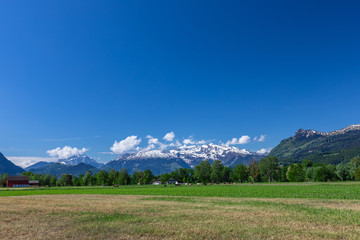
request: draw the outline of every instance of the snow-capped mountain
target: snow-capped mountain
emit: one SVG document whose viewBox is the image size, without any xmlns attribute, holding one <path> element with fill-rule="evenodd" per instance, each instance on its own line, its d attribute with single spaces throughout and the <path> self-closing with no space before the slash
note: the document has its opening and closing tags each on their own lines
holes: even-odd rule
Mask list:
<svg viewBox="0 0 360 240">
<path fill-rule="evenodd" d="M 126 168 L 130 172 L 148 169 L 152 170 L 155 174 L 169 172 L 178 168 L 194 168 L 194 166 L 199 164 L 202 160 L 207 160 L 211 161 L 216 160 L 221 160 L 225 166 L 233 166 L 239 163 L 245 164 L 250 162 L 253 160 L 258 160 L 266 155 L 252 152 L 232 146 L 227 146 L 211 144 L 207 144 L 205 145 L 185 145 L 177 148 L 166 150 L 145 150 L 134 153 L 129 153 L 121 155 L 114 160 L 106 164 L 103 168 L 104 169 L 108 170 L 112 168 L 119 170 L 122 168 Z"/>
<path fill-rule="evenodd" d="M 98 162 L 92 158 L 86 155 L 75 155 L 65 159 L 60 159 L 56 162 L 59 163 L 61 163 L 67 165 L 76 165 L 80 163 L 84 163 L 88 164 L 97 168 L 101 168 L 104 164 Z"/>
</svg>

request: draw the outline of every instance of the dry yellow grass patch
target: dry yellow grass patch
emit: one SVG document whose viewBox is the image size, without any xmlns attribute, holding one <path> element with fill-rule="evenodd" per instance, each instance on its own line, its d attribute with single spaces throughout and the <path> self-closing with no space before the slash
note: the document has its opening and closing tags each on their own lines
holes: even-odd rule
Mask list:
<svg viewBox="0 0 360 240">
<path fill-rule="evenodd" d="M 352 200 L 348 201 L 344 200 L 268 199 L 244 199 L 222 198 L 186 197 L 156 197 L 112 195 L 45 195 L 41 196 L 0 197 L 0 214 L 1 218 L 0 233 L 0 239 L 360 239 L 360 202 Z"/>
</svg>

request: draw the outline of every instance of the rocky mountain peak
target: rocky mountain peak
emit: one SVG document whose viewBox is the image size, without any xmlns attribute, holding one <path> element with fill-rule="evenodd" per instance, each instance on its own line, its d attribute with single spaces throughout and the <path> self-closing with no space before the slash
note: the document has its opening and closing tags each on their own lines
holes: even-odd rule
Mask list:
<svg viewBox="0 0 360 240">
<path fill-rule="evenodd" d="M 108 164 L 107 168 L 112 167 L 134 168 L 135 164 L 137 169 L 143 166 L 149 166 L 150 169 L 160 173 L 160 170 L 155 170 L 162 166 L 170 166 L 176 163 L 178 166 L 192 168 L 197 165 L 202 161 L 207 160 L 211 161 L 218 160 L 222 161 L 225 166 L 233 166 L 239 163 L 246 164 L 251 161 L 258 160 L 268 154 L 266 153 L 255 153 L 244 149 L 240 149 L 234 146 L 218 145 L 210 143 L 211 144 L 195 145 L 184 145 L 176 148 L 163 150 L 143 150 L 136 153 L 132 153 L 122 154 L 113 161 Z"/>
<path fill-rule="evenodd" d="M 83 155 L 74 155 L 66 159 L 60 159 L 56 162 L 61 163 L 66 165 L 70 165 L 72 166 L 76 165 L 80 163 L 85 163 L 93 166 L 97 168 L 99 168 L 103 166 L 103 164 L 97 162 L 97 161 L 90 157 L 86 155 L 82 154 Z"/>
<path fill-rule="evenodd" d="M 308 130 L 300 129 L 295 133 L 295 137 L 303 137 L 322 136 L 328 136 L 333 135 L 344 134 L 351 131 L 355 131 L 360 130 L 360 124 L 356 124 L 358 125 L 351 125 L 342 129 L 329 132 L 321 132 L 313 130 Z"/>
</svg>

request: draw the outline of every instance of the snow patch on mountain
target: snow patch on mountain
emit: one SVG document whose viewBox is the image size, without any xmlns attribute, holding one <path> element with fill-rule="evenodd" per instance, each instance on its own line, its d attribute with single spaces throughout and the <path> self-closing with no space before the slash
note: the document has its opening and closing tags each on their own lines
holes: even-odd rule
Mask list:
<svg viewBox="0 0 360 240">
<path fill-rule="evenodd" d="M 220 160 L 224 162 L 224 164 L 228 163 L 230 165 L 240 159 L 248 159 L 252 157 L 259 159 L 265 156 L 269 151 L 259 153 L 251 152 L 245 149 L 240 149 L 234 146 L 218 145 L 210 143 L 211 144 L 197 145 L 183 145 L 177 148 L 166 150 L 143 150 L 136 153 L 129 153 L 120 155 L 115 161 L 147 160 L 156 159 L 167 159 L 171 160 L 177 159 L 181 159 L 191 167 L 193 167 L 199 163 L 204 160 Z"/>
<path fill-rule="evenodd" d="M 97 168 L 99 168 L 103 166 L 103 164 L 98 162 L 92 158 L 86 155 L 82 155 L 84 154 L 80 155 L 74 155 L 68 158 L 64 159 L 60 159 L 56 162 L 59 163 L 67 165 L 76 165 L 80 163 L 85 163 L 93 166 Z"/>
</svg>

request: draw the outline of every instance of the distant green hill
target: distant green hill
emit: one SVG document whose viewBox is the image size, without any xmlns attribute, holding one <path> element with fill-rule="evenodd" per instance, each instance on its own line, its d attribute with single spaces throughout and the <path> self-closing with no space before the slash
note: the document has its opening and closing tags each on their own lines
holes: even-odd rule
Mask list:
<svg viewBox="0 0 360 240">
<path fill-rule="evenodd" d="M 291 164 L 297 162 L 301 162 L 304 160 L 310 160 L 316 163 L 317 162 L 335 164 L 343 162 L 348 162 L 352 158 L 360 154 L 360 125 L 352 125 L 348 127 L 340 130 L 329 132 L 320 132 L 312 130 L 307 130 L 299 129 L 294 136 L 281 141 L 279 145 L 272 150 L 269 154 L 271 156 L 277 156 L 281 164 Z"/>
<path fill-rule="evenodd" d="M 36 174 L 47 174 L 56 175 L 57 177 L 61 177 L 61 175 L 66 173 L 78 176 L 81 174 L 85 174 L 89 170 L 94 174 L 100 171 L 96 168 L 88 164 L 82 163 L 80 163 L 76 165 L 67 165 L 60 163 L 54 163 L 47 166 L 40 168 L 36 168 L 28 169 L 28 171 L 30 171 Z"/>
<path fill-rule="evenodd" d="M 179 159 L 170 159 L 172 160 L 167 159 L 155 158 L 150 160 L 146 159 L 145 160 L 141 159 L 134 160 L 130 161 L 126 161 L 116 160 L 110 162 L 105 165 L 102 169 L 109 171 L 112 169 L 118 170 L 119 171 L 124 168 L 127 169 L 127 170 L 129 174 L 133 174 L 134 172 L 143 171 L 147 169 L 151 170 L 153 174 L 159 174 L 170 173 L 170 172 L 180 168 L 190 168 L 183 160 Z"/>
<path fill-rule="evenodd" d="M 27 171 L 32 171 L 30 170 L 35 169 L 44 168 L 53 164 L 55 163 L 53 162 L 47 162 L 41 161 L 39 162 L 38 162 L 25 168 L 23 168 Z"/>
<path fill-rule="evenodd" d="M 21 167 L 17 166 L 10 161 L 1 153 L 0 154 L 0 174 L 3 174 L 7 173 L 10 175 L 15 175 L 20 174 L 25 171 Z"/>
</svg>

